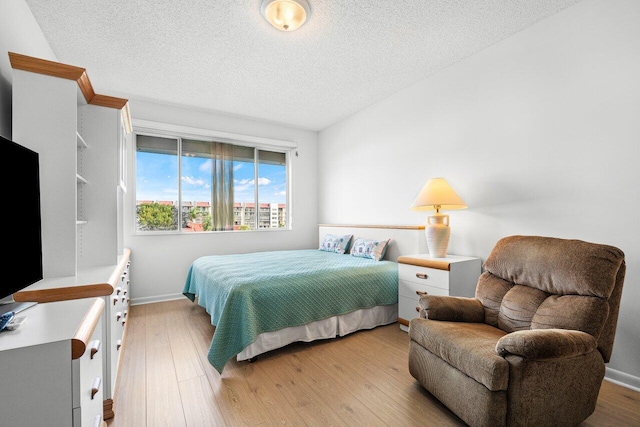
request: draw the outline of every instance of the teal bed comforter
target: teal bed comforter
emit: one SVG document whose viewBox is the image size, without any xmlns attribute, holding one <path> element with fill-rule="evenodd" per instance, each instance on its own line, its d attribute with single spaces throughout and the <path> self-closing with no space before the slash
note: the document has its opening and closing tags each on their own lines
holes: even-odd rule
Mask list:
<svg viewBox="0 0 640 427">
<path fill-rule="evenodd" d="M 398 304 L 398 278 L 397 263 L 385 260 L 379 261 L 312 249 L 304 250 L 276 251 L 229 255 L 212 255 L 198 258 L 190 266 L 183 291 L 185 296 L 203 306 L 210 315 L 212 324 L 216 326 L 208 354 L 208 361 L 221 373 L 226 363 L 254 341 L 259 334 L 278 330 L 286 327 L 297 326 L 360 309 L 383 305 Z"/>
</svg>

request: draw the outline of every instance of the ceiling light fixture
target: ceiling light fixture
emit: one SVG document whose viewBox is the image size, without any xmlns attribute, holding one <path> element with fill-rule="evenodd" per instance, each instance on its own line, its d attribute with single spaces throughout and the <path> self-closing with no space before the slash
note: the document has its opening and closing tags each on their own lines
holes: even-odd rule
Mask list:
<svg viewBox="0 0 640 427">
<path fill-rule="evenodd" d="M 310 14 L 309 3 L 305 0 L 263 0 L 261 6 L 261 12 L 266 20 L 279 30 L 288 32 L 293 31 L 305 23 Z"/>
</svg>

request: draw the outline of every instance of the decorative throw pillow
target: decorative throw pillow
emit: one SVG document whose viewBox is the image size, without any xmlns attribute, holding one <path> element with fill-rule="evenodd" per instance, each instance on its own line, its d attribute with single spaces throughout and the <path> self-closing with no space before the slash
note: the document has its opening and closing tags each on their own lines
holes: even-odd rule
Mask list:
<svg viewBox="0 0 640 427">
<path fill-rule="evenodd" d="M 381 240 L 368 239 L 360 238 L 356 238 L 353 244 L 350 252 L 352 256 L 370 258 L 378 261 L 383 259 L 391 239 Z"/>
<path fill-rule="evenodd" d="M 352 236 L 351 234 L 339 236 L 328 234 L 323 238 L 323 240 L 319 247 L 319 250 L 324 251 L 333 252 L 341 254 L 345 254 L 349 248 L 349 244 L 351 240 Z"/>
</svg>

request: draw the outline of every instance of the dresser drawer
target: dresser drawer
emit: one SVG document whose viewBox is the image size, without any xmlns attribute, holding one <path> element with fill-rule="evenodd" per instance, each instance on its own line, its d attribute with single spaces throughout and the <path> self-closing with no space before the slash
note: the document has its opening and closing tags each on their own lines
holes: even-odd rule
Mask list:
<svg viewBox="0 0 640 427">
<path fill-rule="evenodd" d="M 426 267 L 404 264 L 399 264 L 399 279 L 402 281 L 413 282 L 419 284 L 449 290 L 449 271 Z"/>
<path fill-rule="evenodd" d="M 78 359 L 72 360 L 73 396 L 73 411 L 74 427 L 83 426 L 93 426 L 98 415 L 102 419 L 103 401 L 103 357 L 106 352 L 105 344 L 102 338 L 102 329 L 99 323 L 94 331 L 90 342 L 83 355 Z"/>
</svg>

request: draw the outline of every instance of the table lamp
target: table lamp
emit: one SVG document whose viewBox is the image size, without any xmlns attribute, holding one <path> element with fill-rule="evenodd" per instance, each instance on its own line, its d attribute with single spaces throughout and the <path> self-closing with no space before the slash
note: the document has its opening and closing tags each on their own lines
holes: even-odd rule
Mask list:
<svg viewBox="0 0 640 427">
<path fill-rule="evenodd" d="M 425 232 L 429 253 L 432 258 L 445 258 L 450 235 L 449 216 L 444 214 L 440 213 L 441 209 L 446 210 L 463 209 L 467 207 L 465 203 L 444 178 L 433 178 L 428 180 L 412 204 L 410 208 L 417 211 L 429 211 L 436 210 L 435 214 L 428 216 Z"/>
</svg>

